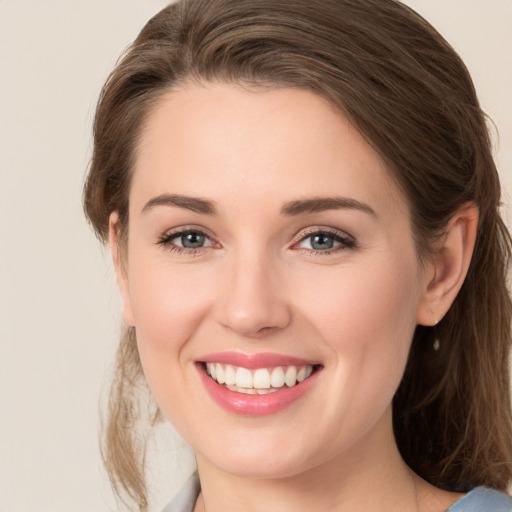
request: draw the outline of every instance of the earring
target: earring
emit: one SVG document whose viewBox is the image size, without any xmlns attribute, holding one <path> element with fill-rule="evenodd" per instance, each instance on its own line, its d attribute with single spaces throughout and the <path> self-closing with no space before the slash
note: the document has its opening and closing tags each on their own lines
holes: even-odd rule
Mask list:
<svg viewBox="0 0 512 512">
<path fill-rule="evenodd" d="M 433 350 L 437 352 L 440 348 L 440 342 L 438 338 L 436 337 L 433 343 Z M 433 327 L 437 326 L 439 322 L 440 321 L 436 318 L 435 317 L 435 322 Z"/>
</svg>

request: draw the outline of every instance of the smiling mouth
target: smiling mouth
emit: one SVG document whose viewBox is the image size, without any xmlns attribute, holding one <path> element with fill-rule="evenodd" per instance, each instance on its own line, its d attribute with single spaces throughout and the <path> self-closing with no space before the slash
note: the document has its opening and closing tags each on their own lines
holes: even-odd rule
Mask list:
<svg viewBox="0 0 512 512">
<path fill-rule="evenodd" d="M 244 367 L 220 363 L 209 362 L 202 363 L 205 373 L 218 384 L 231 391 L 252 395 L 263 395 L 273 393 L 283 389 L 290 388 L 296 386 L 310 377 L 320 368 L 320 365 L 295 365 L 248 369 Z"/>
</svg>

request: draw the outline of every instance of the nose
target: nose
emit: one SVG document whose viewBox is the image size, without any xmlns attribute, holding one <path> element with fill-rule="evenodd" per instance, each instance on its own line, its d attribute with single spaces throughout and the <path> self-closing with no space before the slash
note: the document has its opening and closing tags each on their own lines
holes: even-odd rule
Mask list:
<svg viewBox="0 0 512 512">
<path fill-rule="evenodd" d="M 282 274 L 274 263 L 263 257 L 253 257 L 240 259 L 227 265 L 224 293 L 217 306 L 217 320 L 228 330 L 241 336 L 249 338 L 260 338 L 285 328 L 289 325 L 291 318 L 291 308 L 285 297 Z"/>
</svg>

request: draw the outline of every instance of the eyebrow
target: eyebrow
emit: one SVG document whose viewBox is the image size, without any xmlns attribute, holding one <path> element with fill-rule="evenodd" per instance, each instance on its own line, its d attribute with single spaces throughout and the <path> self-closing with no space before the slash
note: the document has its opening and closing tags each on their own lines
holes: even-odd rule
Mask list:
<svg viewBox="0 0 512 512">
<path fill-rule="evenodd" d="M 157 206 L 173 206 L 190 210 L 197 213 L 209 215 L 217 215 L 217 209 L 214 202 L 199 198 L 180 195 L 165 194 L 158 196 L 151 199 L 145 204 L 142 210 L 142 214 Z"/>
<path fill-rule="evenodd" d="M 367 204 L 351 198 L 339 197 L 320 197 L 318 198 L 314 198 L 292 201 L 285 204 L 281 210 L 281 214 L 287 216 L 294 216 L 321 212 L 329 210 L 344 209 L 355 209 L 369 214 L 377 218 L 379 217 L 374 210 Z"/>
<path fill-rule="evenodd" d="M 339 209 L 355 209 L 369 214 L 375 217 L 378 217 L 375 211 L 367 204 L 354 199 L 341 197 L 319 197 L 292 201 L 284 204 L 281 210 L 281 214 L 287 216 L 295 216 Z M 211 215 L 217 215 L 218 211 L 213 201 L 195 197 L 171 194 L 163 194 L 149 200 L 142 209 L 142 214 L 157 206 L 172 206 L 187 209 L 200 214 Z"/>
</svg>

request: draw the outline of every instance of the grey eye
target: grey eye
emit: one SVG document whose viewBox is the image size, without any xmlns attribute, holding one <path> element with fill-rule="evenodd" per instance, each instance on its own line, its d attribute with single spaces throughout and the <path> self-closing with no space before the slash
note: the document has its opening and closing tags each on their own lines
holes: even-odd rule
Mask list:
<svg viewBox="0 0 512 512">
<path fill-rule="evenodd" d="M 189 229 L 184 229 L 184 230 L 164 235 L 158 240 L 158 244 L 162 245 L 170 250 L 179 252 L 188 251 L 194 253 L 206 248 L 214 247 L 216 244 L 208 235 L 201 231 Z"/>
<path fill-rule="evenodd" d="M 189 233 L 184 233 L 179 236 L 174 240 L 181 242 L 177 245 L 180 245 L 185 248 L 192 249 L 196 249 L 205 246 L 207 238 L 204 234 L 196 232 L 187 232 Z"/>
<path fill-rule="evenodd" d="M 328 235 L 319 233 L 320 234 L 315 234 L 310 236 L 310 244 L 312 249 L 321 251 L 324 250 L 328 250 L 334 247 L 335 241 L 333 237 Z"/>
<path fill-rule="evenodd" d="M 298 243 L 297 247 L 311 252 L 318 253 L 324 252 L 328 254 L 341 250 L 355 247 L 355 241 L 351 238 L 341 235 L 343 234 L 332 233 L 328 231 L 323 231 L 319 230 L 308 234 Z"/>
</svg>

